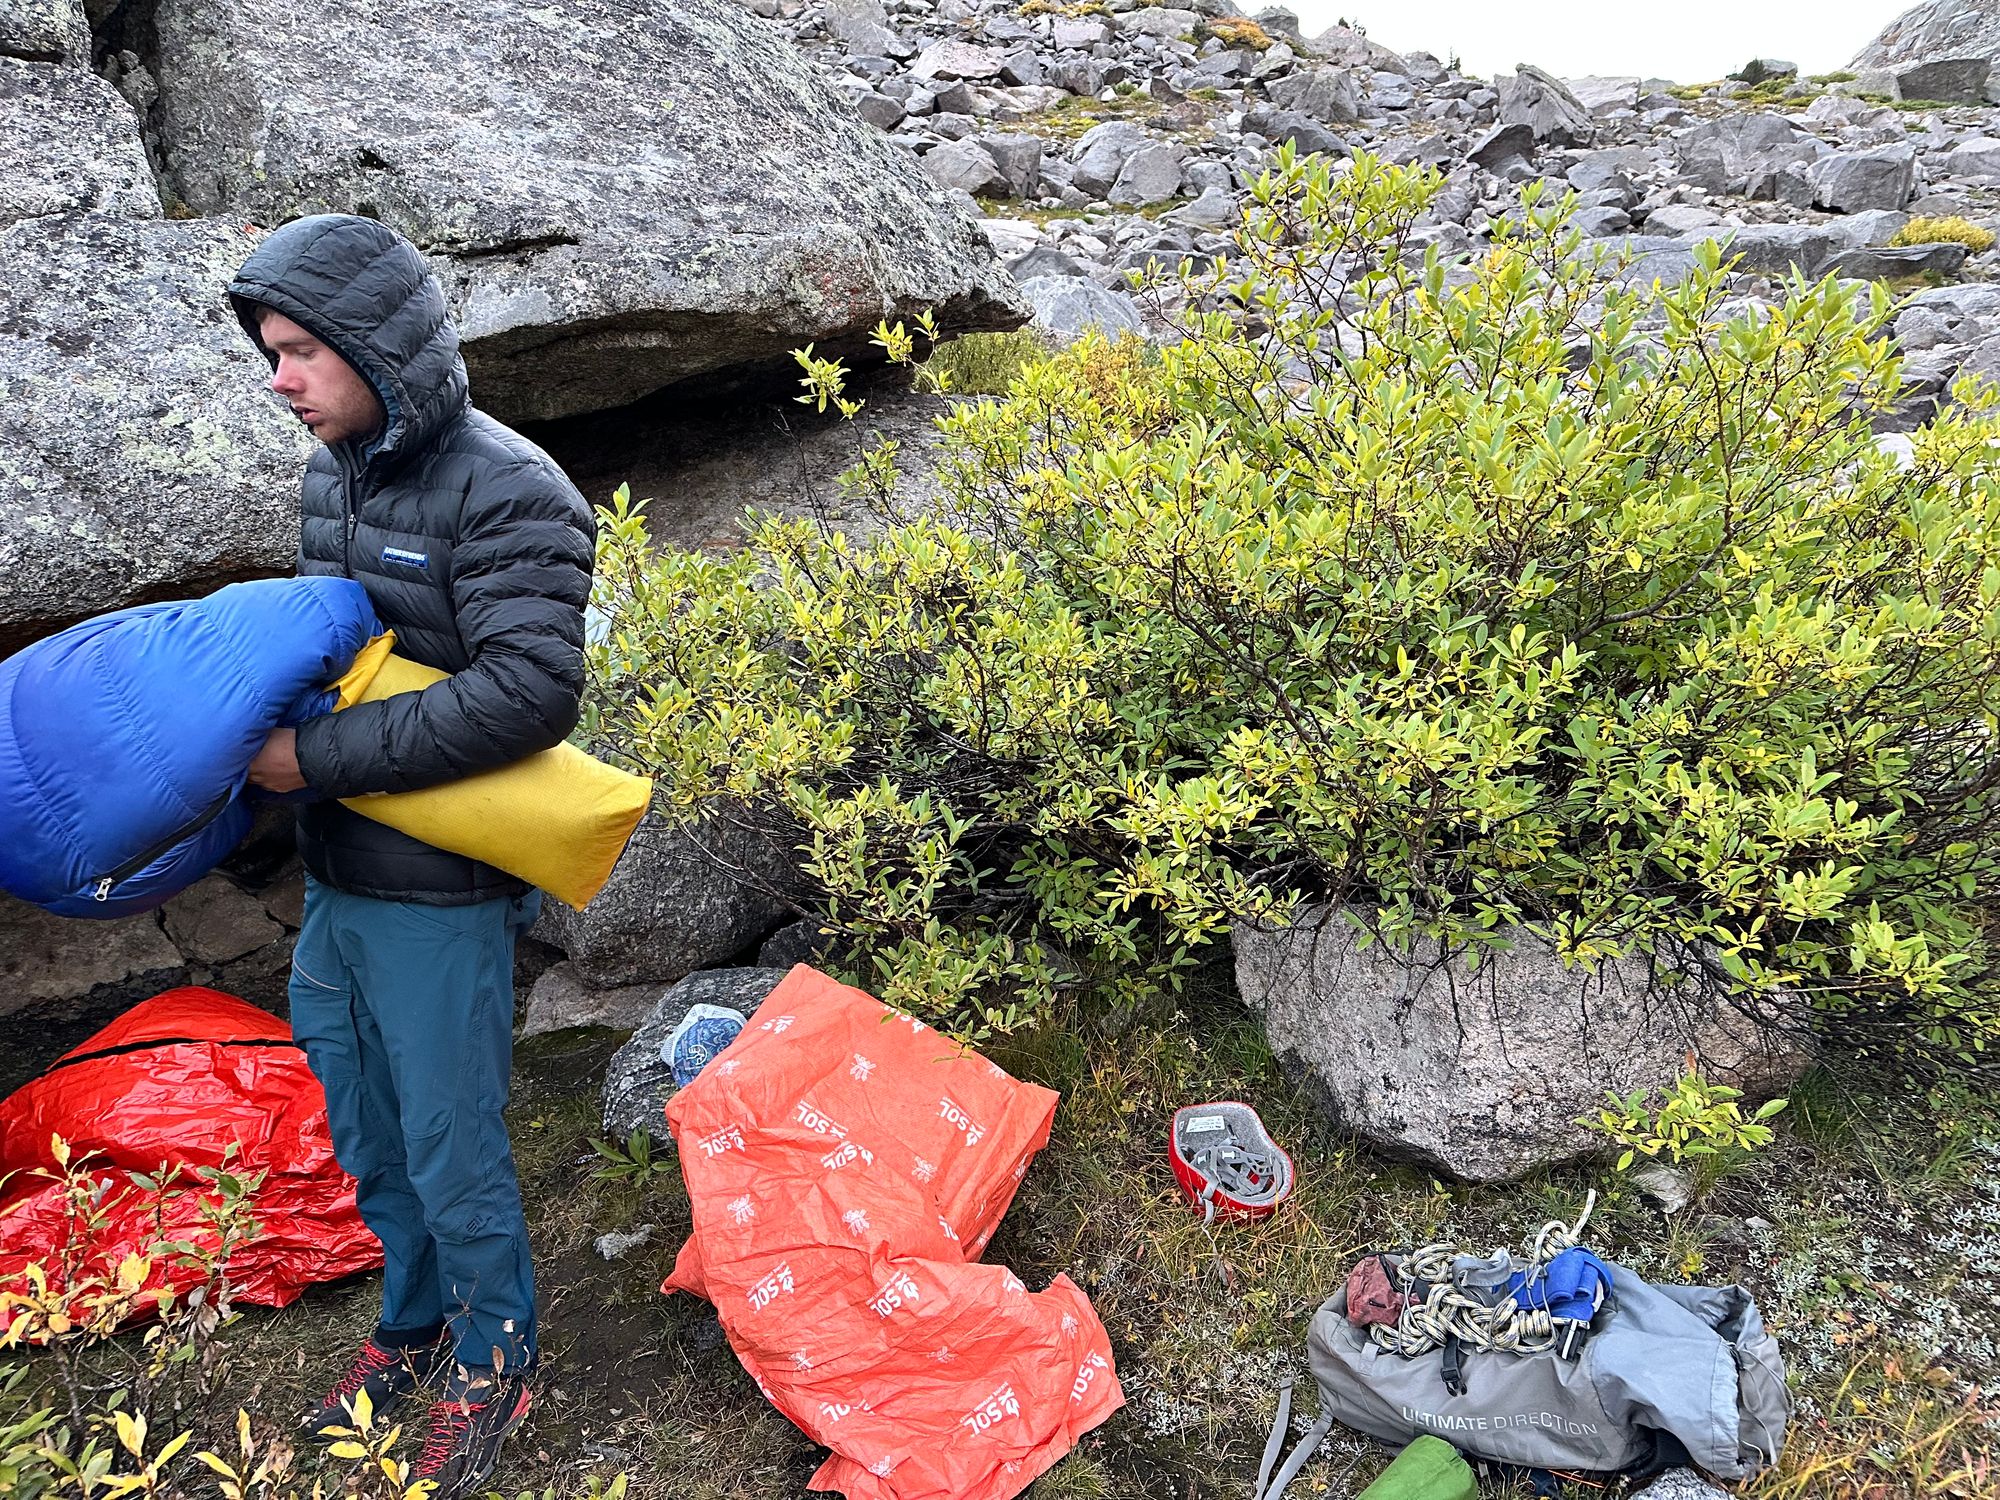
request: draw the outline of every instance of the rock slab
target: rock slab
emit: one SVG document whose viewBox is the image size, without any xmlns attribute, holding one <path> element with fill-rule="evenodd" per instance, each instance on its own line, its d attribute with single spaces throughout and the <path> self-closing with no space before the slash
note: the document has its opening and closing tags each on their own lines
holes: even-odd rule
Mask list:
<svg viewBox="0 0 2000 1500">
<path fill-rule="evenodd" d="M 131 107 L 111 84 L 91 73 L 53 63 L 20 60 L 0 53 L 0 223 L 77 211 L 97 210 L 130 217 L 157 218 L 162 213 L 159 194 L 140 140 L 138 122 Z"/>
<path fill-rule="evenodd" d="M 1362 949 L 1355 927 L 1317 907 L 1286 930 L 1234 929 L 1237 980 L 1244 1001 L 1264 1019 L 1274 1052 L 1302 1066 L 1323 1090 L 1339 1120 L 1378 1148 L 1468 1181 L 1495 1181 L 1598 1153 L 1605 1142 L 1576 1123 L 1613 1089 L 1624 1093 L 1667 1085 L 1681 1073 L 1689 1049 L 1712 1080 L 1740 1088 L 1754 1101 L 1786 1088 L 1807 1064 L 1797 1046 L 1756 1026 L 1695 980 L 1657 988 L 1643 959 L 1607 963 L 1595 973 L 1565 967 L 1541 941 L 1516 933 L 1514 949 L 1473 968 L 1462 955 L 1445 961 L 1435 944 L 1420 943 L 1405 957 L 1378 943 Z"/>
<path fill-rule="evenodd" d="M 1990 0 L 1927 0 L 1903 12 L 1856 56 L 1850 67 L 1860 73 L 1884 68 L 1893 71 L 1938 60 L 1977 58 L 1989 60 L 2000 58 L 2000 8 Z"/>
<path fill-rule="evenodd" d="M 91 213 L 22 220 L 0 235 L 0 464 L 0 655 L 74 620 L 143 600 L 194 594 L 234 579 L 288 572 L 297 547 L 297 486 L 310 441 L 264 389 L 270 373 L 226 306 L 223 288 L 257 241 L 239 226 Z"/>
<path fill-rule="evenodd" d="M 728 0 L 360 0 L 340 10 L 340 64 L 330 67 L 324 36 L 279 0 L 157 0 L 158 128 L 169 183 L 194 211 L 275 226 L 297 215 L 331 210 L 373 215 L 397 227 L 434 258 L 462 327 L 475 400 L 504 420 L 546 419 L 621 405 L 671 384 L 745 366 L 775 371 L 807 340 L 825 353 L 865 351 L 866 329 L 934 307 L 945 330 L 1008 329 L 1025 320 L 1008 280 L 965 216 L 906 152 L 859 118 L 780 32 Z"/>
<path fill-rule="evenodd" d="M 151 913 L 101 923 L 56 917 L 34 906 L 0 894 L 0 1016 L 32 1006 L 82 996 L 99 985 L 116 984 L 144 975 L 180 970 L 184 960 Z"/>
<path fill-rule="evenodd" d="M 537 979 L 530 993 L 520 1034 L 524 1038 L 576 1027 L 598 1026 L 627 1031 L 637 1026 L 660 1000 L 661 988 L 657 983 L 601 988 L 584 981 L 570 962 L 553 964 Z"/>
</svg>

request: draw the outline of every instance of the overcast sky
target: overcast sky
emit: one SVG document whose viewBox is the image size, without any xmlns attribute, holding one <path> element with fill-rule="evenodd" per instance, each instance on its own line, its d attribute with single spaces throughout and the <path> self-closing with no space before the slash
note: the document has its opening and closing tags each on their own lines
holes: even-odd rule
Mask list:
<svg viewBox="0 0 2000 1500">
<path fill-rule="evenodd" d="M 1467 72 L 1491 75 L 1527 61 L 1559 75 L 1634 74 L 1690 82 L 1713 81 L 1758 56 L 1793 60 L 1808 74 L 1838 70 L 1913 0 L 1683 0 L 1669 6 L 1623 0 L 1275 0 L 1299 12 L 1307 36 L 1343 17 L 1361 24 L 1372 38 L 1396 50 L 1427 50 L 1446 60 L 1456 51 Z"/>
</svg>

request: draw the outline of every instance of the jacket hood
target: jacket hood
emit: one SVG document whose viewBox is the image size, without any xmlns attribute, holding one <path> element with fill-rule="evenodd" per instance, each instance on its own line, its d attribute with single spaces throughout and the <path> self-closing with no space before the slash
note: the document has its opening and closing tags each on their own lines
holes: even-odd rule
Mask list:
<svg viewBox="0 0 2000 1500">
<path fill-rule="evenodd" d="M 420 448 L 466 405 L 468 390 L 467 373 L 441 285 L 411 242 L 381 222 L 349 215 L 317 215 L 296 220 L 270 233 L 239 269 L 227 292 L 245 332 L 274 365 L 258 334 L 258 309 L 265 306 L 295 321 L 337 353 L 372 385 L 388 416 L 383 435 L 357 458 L 364 467 L 387 467 Z"/>
</svg>

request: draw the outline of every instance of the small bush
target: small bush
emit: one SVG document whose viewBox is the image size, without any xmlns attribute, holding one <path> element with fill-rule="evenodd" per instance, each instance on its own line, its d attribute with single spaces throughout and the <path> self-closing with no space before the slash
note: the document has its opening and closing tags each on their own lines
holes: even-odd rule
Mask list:
<svg viewBox="0 0 2000 1500">
<path fill-rule="evenodd" d="M 1767 1101 L 1746 1118 L 1740 1105 L 1741 1091 L 1712 1083 L 1691 1071 L 1664 1091 L 1656 1106 L 1650 1090 L 1639 1090 L 1626 1097 L 1608 1092 L 1606 1107 L 1579 1122 L 1624 1149 L 1615 1166 L 1621 1173 L 1640 1159 L 1664 1159 L 1672 1164 L 1703 1163 L 1746 1155 L 1769 1143 L 1774 1133 L 1765 1122 L 1786 1108 L 1786 1100 Z"/>
<path fill-rule="evenodd" d="M 1268 50 L 1274 43 L 1274 39 L 1256 21 L 1240 16 L 1224 16 L 1210 19 L 1203 23 L 1200 31 L 1233 47 L 1247 48 L 1260 52 Z"/>
<path fill-rule="evenodd" d="M 1972 253 L 1980 253 L 1992 248 L 1997 240 L 1993 232 L 1959 215 L 1946 216 L 1920 216 L 1913 218 L 1898 230 L 1888 243 L 1893 246 L 1914 246 L 1935 243 L 1957 243 L 1965 245 Z"/>
<path fill-rule="evenodd" d="M 1464 274 L 1409 247 L 1442 175 L 1286 153 L 1255 189 L 1233 263 L 1187 291 L 1182 339 L 1161 348 L 1091 339 L 1021 370 L 1005 400 L 964 404 L 944 420 L 937 509 L 896 515 L 893 446 L 871 450 L 848 484 L 881 504 L 887 529 L 865 542 L 800 521 L 767 523 L 739 558 L 652 551 L 630 507 L 605 515 L 599 598 L 614 632 L 592 657 L 604 734 L 687 811 L 706 808 L 799 854 L 824 910 L 886 997 L 976 1029 L 1011 1025 L 1068 986 L 1101 983 L 1124 995 L 1167 984 L 1235 920 L 1281 920 L 1303 900 L 1361 910 L 1381 936 L 1489 948 L 1522 923 L 1579 964 L 1637 951 L 1702 965 L 1747 1003 L 1791 991 L 1857 1049 L 1932 1048 L 1972 1060 L 1991 1036 L 1983 915 L 2000 893 L 2000 461 L 1989 389 L 1922 432 L 1906 468 L 1877 447 L 1869 420 L 1898 397 L 1901 365 L 1879 333 L 1891 303 L 1832 283 L 1793 287 L 1762 317 L 1730 316 L 1720 249 L 1705 246 L 1682 286 L 1606 281 L 1556 205 L 1535 204 Z"/>
<path fill-rule="evenodd" d="M 1762 59 L 1753 59 L 1738 71 L 1727 75 L 1729 79 L 1754 86 L 1775 81 L 1791 82 L 1797 78 L 1796 72 L 1767 70 Z"/>
<path fill-rule="evenodd" d="M 964 395 L 1003 395 L 1024 370 L 1049 356 L 1053 347 L 1046 337 L 1030 327 L 1009 332 L 969 334 L 937 343 L 925 367 L 936 389 Z"/>
</svg>

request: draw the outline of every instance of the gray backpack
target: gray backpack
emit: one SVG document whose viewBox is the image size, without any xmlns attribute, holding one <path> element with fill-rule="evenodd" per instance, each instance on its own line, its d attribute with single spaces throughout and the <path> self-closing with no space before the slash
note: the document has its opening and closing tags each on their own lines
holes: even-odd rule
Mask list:
<svg viewBox="0 0 2000 1500">
<path fill-rule="evenodd" d="M 1652 1286 L 1624 1267 L 1612 1266 L 1616 1287 L 1575 1358 L 1566 1360 L 1552 1350 L 1522 1353 L 1469 1348 L 1459 1354 L 1458 1395 L 1447 1387 L 1442 1350 L 1409 1359 L 1378 1346 L 1366 1329 L 1348 1322 L 1344 1288 L 1319 1308 L 1308 1332 L 1308 1360 L 1321 1397 L 1321 1417 L 1277 1475 L 1272 1474 L 1286 1414 L 1267 1447 L 1258 1495 L 1276 1500 L 1335 1421 L 1398 1448 L 1427 1433 L 1441 1437 L 1469 1457 L 1529 1469 L 1619 1473 L 1654 1458 L 1664 1437 L 1679 1441 L 1694 1464 L 1723 1480 L 1746 1478 L 1777 1462 L 1791 1409 L 1778 1347 L 1745 1288 Z"/>
</svg>

